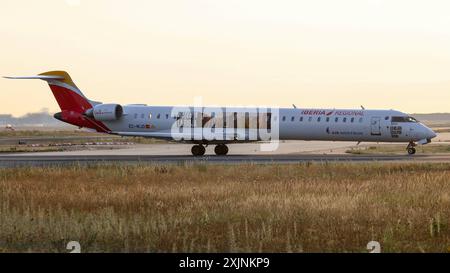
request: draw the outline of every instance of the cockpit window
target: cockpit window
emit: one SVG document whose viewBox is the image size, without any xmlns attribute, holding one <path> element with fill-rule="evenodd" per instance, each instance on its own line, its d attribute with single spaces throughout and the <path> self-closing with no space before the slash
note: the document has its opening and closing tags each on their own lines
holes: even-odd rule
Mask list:
<svg viewBox="0 0 450 273">
<path fill-rule="evenodd" d="M 393 116 L 391 121 L 394 122 L 409 122 L 416 123 L 418 122 L 415 118 L 406 116 L 401 117 L 397 117 Z"/>
</svg>

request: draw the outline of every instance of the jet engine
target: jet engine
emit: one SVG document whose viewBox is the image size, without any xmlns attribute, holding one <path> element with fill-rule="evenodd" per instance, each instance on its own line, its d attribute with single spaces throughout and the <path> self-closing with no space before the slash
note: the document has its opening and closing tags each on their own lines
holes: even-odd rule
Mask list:
<svg viewBox="0 0 450 273">
<path fill-rule="evenodd" d="M 94 106 L 94 108 L 92 108 L 86 111 L 85 114 L 88 117 L 94 118 L 95 120 L 102 121 L 112 121 L 119 120 L 123 115 L 123 108 L 121 105 L 117 104 L 99 104 Z"/>
</svg>

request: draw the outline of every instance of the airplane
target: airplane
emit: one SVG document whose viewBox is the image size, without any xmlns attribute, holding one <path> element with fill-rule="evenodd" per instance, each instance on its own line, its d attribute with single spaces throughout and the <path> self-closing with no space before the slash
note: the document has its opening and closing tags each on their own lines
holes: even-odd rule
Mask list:
<svg viewBox="0 0 450 273">
<path fill-rule="evenodd" d="M 408 143 L 406 148 L 409 155 L 415 154 L 417 144 L 423 145 L 431 142 L 436 136 L 435 132 L 411 116 L 396 110 L 367 110 L 362 105 L 360 109 L 316 109 L 290 108 L 260 107 L 214 107 L 190 106 L 186 107 L 172 106 L 149 106 L 142 104 L 121 105 L 116 103 L 105 103 L 89 100 L 74 83 L 66 71 L 49 71 L 36 76 L 14 77 L 3 77 L 9 79 L 39 79 L 47 82 L 61 110 L 53 116 L 59 120 L 83 128 L 93 129 L 98 132 L 122 136 L 144 137 L 176 141 L 193 144 L 191 151 L 194 156 L 204 156 L 205 146 L 216 145 L 214 150 L 216 155 L 227 155 L 229 150 L 227 145 L 234 143 L 288 140 L 311 140 L 369 142 L 400 142 Z"/>
</svg>

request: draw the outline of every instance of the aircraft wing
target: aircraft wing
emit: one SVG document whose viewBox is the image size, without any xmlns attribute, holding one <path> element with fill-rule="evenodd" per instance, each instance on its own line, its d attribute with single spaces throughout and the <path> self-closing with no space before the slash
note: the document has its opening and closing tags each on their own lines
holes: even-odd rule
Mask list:
<svg viewBox="0 0 450 273">
<path fill-rule="evenodd" d="M 225 140 L 222 132 L 215 137 L 211 133 L 207 136 L 200 131 L 200 134 L 196 133 L 192 134 L 191 132 L 175 133 L 177 132 L 112 132 L 112 134 L 123 136 L 132 136 L 153 138 L 173 140 L 177 141 L 178 140 L 189 141 L 194 140 L 213 139 L 222 140 L 225 142 L 237 142 L 242 141 L 249 142 L 245 140 L 245 136 L 238 133 L 234 133 L 230 134 L 229 133 L 225 134 Z"/>
<path fill-rule="evenodd" d="M 191 134 L 181 133 L 161 132 L 113 132 L 111 133 L 116 134 L 122 136 L 128 136 L 147 137 L 152 138 L 171 139 L 176 139 L 187 138 L 191 139 L 192 135 Z"/>
</svg>

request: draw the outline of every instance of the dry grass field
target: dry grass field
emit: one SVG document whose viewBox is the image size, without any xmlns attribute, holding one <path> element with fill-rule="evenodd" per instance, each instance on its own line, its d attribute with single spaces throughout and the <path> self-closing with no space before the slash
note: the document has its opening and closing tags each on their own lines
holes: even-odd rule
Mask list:
<svg viewBox="0 0 450 273">
<path fill-rule="evenodd" d="M 0 170 L 0 252 L 67 252 L 65 245 L 71 240 L 79 241 L 84 252 L 367 252 L 366 245 L 371 240 L 380 241 L 383 252 L 448 252 L 450 245 L 450 164 L 318 163 L 283 165 L 236 165 L 230 166 L 208 165 L 102 165 L 40 168 L 16 168 Z"/>
</svg>

